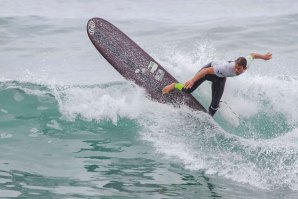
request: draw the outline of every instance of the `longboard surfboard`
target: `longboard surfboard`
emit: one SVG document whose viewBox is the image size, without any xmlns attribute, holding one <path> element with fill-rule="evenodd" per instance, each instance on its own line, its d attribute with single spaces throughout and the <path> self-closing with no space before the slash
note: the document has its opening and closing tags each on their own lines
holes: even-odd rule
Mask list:
<svg viewBox="0 0 298 199">
<path fill-rule="evenodd" d="M 87 24 L 87 32 L 90 39 L 94 46 L 109 63 L 125 78 L 144 88 L 152 100 L 162 103 L 170 103 L 175 106 L 186 105 L 193 109 L 206 112 L 206 109 L 190 94 L 178 91 L 174 91 L 169 94 L 163 95 L 162 92 L 163 87 L 171 83 L 179 82 L 156 61 L 149 55 L 138 45 L 124 33 L 112 24 L 105 20 L 100 18 L 91 18 Z"/>
</svg>

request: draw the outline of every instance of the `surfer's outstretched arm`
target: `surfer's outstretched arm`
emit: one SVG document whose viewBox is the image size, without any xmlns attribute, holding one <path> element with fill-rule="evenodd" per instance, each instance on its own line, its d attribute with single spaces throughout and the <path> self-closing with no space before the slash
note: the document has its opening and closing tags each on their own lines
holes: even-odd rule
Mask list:
<svg viewBox="0 0 298 199">
<path fill-rule="evenodd" d="M 272 57 L 272 53 L 260 54 L 256 53 L 252 53 L 249 55 L 251 55 L 253 59 L 257 59 L 270 60 Z"/>
</svg>

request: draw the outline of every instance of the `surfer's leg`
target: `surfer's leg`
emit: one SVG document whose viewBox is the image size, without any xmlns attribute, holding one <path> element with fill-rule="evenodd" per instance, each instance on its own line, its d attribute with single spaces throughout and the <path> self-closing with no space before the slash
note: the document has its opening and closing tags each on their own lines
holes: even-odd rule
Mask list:
<svg viewBox="0 0 298 199">
<path fill-rule="evenodd" d="M 206 80 L 209 80 L 210 76 L 209 78 L 210 75 L 207 75 L 202 78 L 196 81 L 192 87 L 188 89 L 183 88 L 182 91 L 187 93 L 191 93 Z M 209 63 L 200 69 L 198 72 L 199 73 L 202 69 L 211 67 L 211 62 Z"/>
<path fill-rule="evenodd" d="M 184 88 L 184 84 L 180 83 L 173 83 L 168 85 L 163 88 L 162 92 L 163 94 L 167 94 L 174 90 L 175 89 L 188 93 L 192 93 L 200 84 L 206 80 L 206 79 L 204 76 L 203 78 L 194 83 L 194 84 L 191 88 L 187 89 Z M 212 67 L 211 66 L 211 62 L 209 63 L 200 69 L 200 71 L 204 68 Z"/>
<path fill-rule="evenodd" d="M 212 98 L 211 105 L 209 107 L 209 113 L 212 117 L 215 114 L 219 107 L 219 103 L 221 98 L 223 94 L 226 81 L 226 78 L 217 78 L 217 80 L 212 82 Z"/>
<path fill-rule="evenodd" d="M 202 78 L 197 81 L 196 81 L 192 87 L 187 89 L 185 87 L 184 89 L 184 84 L 180 83 L 174 83 L 170 84 L 163 88 L 162 92 L 164 93 L 162 94 L 167 94 L 174 90 L 175 89 L 188 93 L 192 93 L 200 84 L 206 80 L 206 78 L 204 77 Z"/>
<path fill-rule="evenodd" d="M 184 84 L 180 83 L 172 83 L 163 88 L 162 92 L 163 94 L 167 94 L 174 90 L 175 89 L 188 93 L 192 93 L 201 83 L 205 81 L 205 78 L 203 78 L 201 79 L 194 83 L 194 84 L 191 88 L 187 89 L 184 88 Z"/>
<path fill-rule="evenodd" d="M 184 91 L 184 84 L 180 83 L 172 83 L 168 85 L 163 88 L 162 92 L 163 94 L 167 94 L 174 90 L 175 89 L 179 90 L 180 91 Z"/>
</svg>

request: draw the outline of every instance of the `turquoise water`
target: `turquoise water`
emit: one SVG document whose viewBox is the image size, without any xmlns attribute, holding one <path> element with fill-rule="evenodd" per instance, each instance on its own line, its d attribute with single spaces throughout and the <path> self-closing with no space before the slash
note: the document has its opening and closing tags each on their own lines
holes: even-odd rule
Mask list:
<svg viewBox="0 0 298 199">
<path fill-rule="evenodd" d="M 246 139 L 226 132 L 206 115 L 185 109 L 174 109 L 170 106 L 157 104 L 146 99 L 142 90 L 136 90 L 127 82 L 88 86 L 56 86 L 52 87 L 24 82 L 8 81 L 1 83 L 0 95 L 1 103 L 1 163 L 1 194 L 7 197 L 34 198 L 97 198 L 101 196 L 105 198 L 194 198 L 198 195 L 203 197 L 243 198 L 253 198 L 263 196 L 272 198 L 295 193 L 289 190 L 292 185 L 295 189 L 295 165 L 298 157 L 295 140 L 297 136 L 295 131 L 279 137 L 267 135 L 269 139 L 260 138 Z M 239 125 L 238 132 L 245 133 L 246 126 Z M 249 125 L 258 124 L 264 122 L 251 120 Z M 269 118 L 265 118 L 266 122 L 271 122 Z M 282 195 L 279 190 L 286 190 Z M 145 101 L 147 107 L 142 107 Z M 283 121 L 278 124 L 283 125 Z"/>
<path fill-rule="evenodd" d="M 52 1 L 41 4 L 34 0 L 23 1 L 19 0 L 8 1 L 3 0 L 0 14 L 0 198 L 178 198 L 297 198 L 298 144 L 297 130 L 298 114 L 295 108 L 298 104 L 297 50 L 298 16 L 297 3 L 290 1 L 239 2 L 235 1 L 165 1 L 70 1 Z M 159 104 L 148 99 L 144 90 L 123 79 L 98 53 L 89 40 L 85 30 L 88 19 L 96 16 L 105 18 L 121 29 L 146 50 L 180 81 L 186 81 L 204 64 L 213 59 L 229 60 L 252 52 L 273 52 L 273 59 L 267 62 L 255 60 L 249 71 L 238 77 L 228 79 L 220 109 L 214 120 L 204 113 L 192 111 L 186 107 L 176 108 L 169 105 Z M 207 108 L 211 99 L 209 83 L 205 83 L 193 94 Z"/>
</svg>

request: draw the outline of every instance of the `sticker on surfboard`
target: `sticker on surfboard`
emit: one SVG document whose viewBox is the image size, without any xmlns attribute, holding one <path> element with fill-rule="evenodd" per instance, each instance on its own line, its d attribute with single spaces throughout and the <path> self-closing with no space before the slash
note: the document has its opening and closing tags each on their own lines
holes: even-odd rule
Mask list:
<svg viewBox="0 0 298 199">
<path fill-rule="evenodd" d="M 155 62 L 151 61 L 150 62 L 148 66 L 148 71 L 149 69 L 151 73 L 153 73 L 157 70 L 158 66 Z"/>
<path fill-rule="evenodd" d="M 155 73 L 156 69 L 157 71 L 154 77 L 154 78 L 159 81 L 163 81 L 162 80 L 165 74 L 165 71 L 164 71 L 160 69 L 158 69 L 158 64 L 153 61 L 150 61 L 149 66 L 148 64 L 148 69 L 151 73 Z"/>
<path fill-rule="evenodd" d="M 159 69 L 158 70 L 155 76 L 155 79 L 159 81 L 162 81 L 163 77 L 164 77 L 165 73 L 163 70 Z"/>
</svg>

